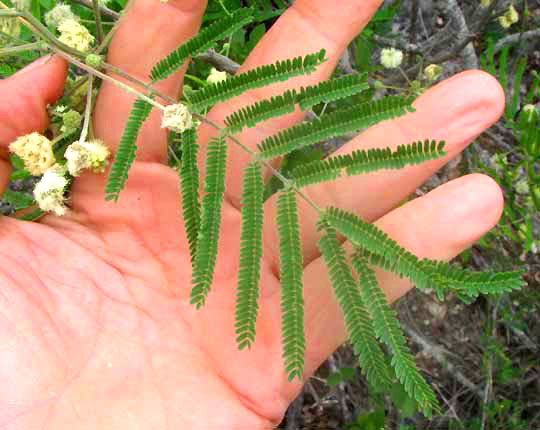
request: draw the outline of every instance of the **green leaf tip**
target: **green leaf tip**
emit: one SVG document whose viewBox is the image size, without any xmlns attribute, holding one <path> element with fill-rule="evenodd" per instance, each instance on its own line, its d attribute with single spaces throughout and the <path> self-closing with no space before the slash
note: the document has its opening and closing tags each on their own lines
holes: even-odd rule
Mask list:
<svg viewBox="0 0 540 430">
<path fill-rule="evenodd" d="M 195 36 L 179 47 L 174 51 L 154 65 L 151 71 L 150 76 L 153 82 L 159 81 L 168 77 L 181 67 L 188 58 L 204 52 L 212 47 L 216 41 L 223 39 L 240 29 L 254 20 L 252 8 L 243 8 L 235 11 L 229 16 L 225 17 L 202 30 Z"/>
</svg>

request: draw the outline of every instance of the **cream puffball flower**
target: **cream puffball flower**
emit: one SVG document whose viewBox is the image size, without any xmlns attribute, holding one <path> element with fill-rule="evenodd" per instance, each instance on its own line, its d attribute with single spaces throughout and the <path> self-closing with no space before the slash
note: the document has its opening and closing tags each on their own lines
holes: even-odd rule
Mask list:
<svg viewBox="0 0 540 430">
<path fill-rule="evenodd" d="M 36 185 L 34 189 L 34 196 L 40 208 L 44 211 L 53 212 L 57 215 L 62 216 L 67 212 L 67 208 L 65 205 L 64 191 L 68 182 L 65 176 L 65 168 L 57 164 L 47 170 L 41 179 Z"/>
<path fill-rule="evenodd" d="M 53 150 L 53 145 L 51 141 L 44 136 L 34 131 L 33 133 L 20 137 L 10 144 L 9 149 L 23 160 L 25 168 L 33 175 L 41 175 L 56 162 Z"/>
<path fill-rule="evenodd" d="M 396 68 L 400 66 L 403 60 L 403 52 L 397 49 L 393 48 L 384 48 L 381 52 L 380 60 L 382 65 L 386 68 Z"/>
<path fill-rule="evenodd" d="M 187 107 L 187 106 L 181 103 L 170 105 L 165 108 L 163 115 L 161 127 L 170 129 L 177 132 L 183 132 L 186 130 L 191 129 L 194 125 L 192 116 Z"/>
<path fill-rule="evenodd" d="M 207 83 L 214 84 L 225 81 L 227 78 L 227 73 L 223 71 L 224 72 L 221 72 L 214 68 L 212 68 L 210 74 L 207 79 Z"/>
<path fill-rule="evenodd" d="M 56 28 L 66 20 L 73 20 L 77 21 L 78 17 L 73 13 L 69 5 L 62 3 L 58 3 L 55 7 L 45 14 L 44 19 L 47 26 L 51 27 Z"/>
<path fill-rule="evenodd" d="M 67 166 L 69 173 L 73 176 L 79 176 L 81 171 L 84 169 L 89 169 L 96 173 L 100 173 L 104 171 L 110 153 L 108 148 L 101 141 L 97 139 L 89 142 L 76 142 L 71 144 L 66 150 L 64 155 L 67 161 Z"/>
<path fill-rule="evenodd" d="M 94 41 L 94 38 L 87 29 L 74 19 L 69 19 L 62 22 L 58 27 L 58 29 L 61 34 L 59 40 L 63 43 L 79 51 L 84 52 L 89 50 L 90 46 Z"/>
</svg>

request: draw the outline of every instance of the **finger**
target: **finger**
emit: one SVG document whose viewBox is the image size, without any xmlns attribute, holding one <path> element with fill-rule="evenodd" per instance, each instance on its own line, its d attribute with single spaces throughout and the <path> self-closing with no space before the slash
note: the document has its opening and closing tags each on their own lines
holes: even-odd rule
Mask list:
<svg viewBox="0 0 540 430">
<path fill-rule="evenodd" d="M 243 72 L 256 67 L 285 59 L 317 52 L 322 48 L 326 49 L 328 61 L 322 64 L 315 73 L 260 89 L 251 91 L 229 102 L 216 106 L 209 115 L 211 119 L 219 123 L 234 110 L 261 99 L 282 93 L 286 89 L 314 84 L 329 77 L 339 60 L 341 53 L 367 23 L 382 2 L 381 0 L 338 0 L 331 2 L 324 0 L 297 0 L 280 18 L 266 34 L 250 55 L 239 71 Z M 251 156 L 241 148 L 230 145 L 227 181 L 227 196 L 233 205 L 239 207 L 242 188 L 242 175 L 238 175 L 251 160 Z M 294 114 L 264 122 L 261 126 L 250 129 L 237 136 L 246 146 L 255 149 L 256 144 L 273 132 L 291 126 L 303 117 L 303 113 L 298 112 Z M 202 126 L 200 132 L 200 141 L 204 142 L 216 132 L 207 126 Z"/>
<path fill-rule="evenodd" d="M 122 17 L 108 52 L 108 62 L 144 82 L 150 82 L 148 77 L 154 64 L 197 33 L 206 4 L 206 0 L 171 0 L 165 3 L 154 0 L 136 0 L 131 2 L 126 15 Z M 135 98 L 122 90 L 104 81 L 97 101 L 94 116 L 94 125 L 97 135 L 107 143 L 113 151 L 116 149 Z M 140 145 L 137 155 L 138 161 L 151 161 L 164 162 L 166 158 L 166 131 L 160 128 L 161 114 L 155 109 L 141 130 L 139 141 L 145 145 Z M 180 90 L 187 63 L 180 71 L 167 79 L 156 84 L 157 90 L 175 98 Z M 114 76 L 122 82 L 122 78 Z"/>
<path fill-rule="evenodd" d="M 414 200 L 384 216 L 376 224 L 403 247 L 419 257 L 447 261 L 459 254 L 491 229 L 498 221 L 502 213 L 503 205 L 503 197 L 500 188 L 491 178 L 477 173 L 451 181 L 420 198 Z M 326 267 L 321 257 L 312 262 L 304 271 L 306 326 L 306 370 L 310 375 L 346 338 L 346 334 L 342 314 L 329 281 Z M 405 294 L 412 286 L 408 280 L 376 269 L 377 278 L 389 300 L 393 301 Z M 353 249 L 348 242 L 345 246 L 348 253 Z"/>
<path fill-rule="evenodd" d="M 47 56 L 35 61 L 11 77 L 0 81 L 0 94 L 2 94 L 2 101 L 0 105 L 0 157 L 4 160 L 0 160 L 0 192 L 3 192 L 7 185 L 11 169 L 10 163 L 6 161 L 8 157 L 8 146 L 18 137 L 35 131 L 43 132 L 49 123 L 49 119 L 46 110 L 47 105 L 53 103 L 62 95 L 67 71 L 67 63 L 58 56 Z"/>
<path fill-rule="evenodd" d="M 333 206 L 357 213 L 366 221 L 374 221 L 401 202 L 436 171 L 466 147 L 472 140 L 498 120 L 504 109 L 504 93 L 497 81 L 489 75 L 482 72 L 473 71 L 463 73 L 452 78 L 429 90 L 415 102 L 417 112 L 395 120 L 382 123 L 368 130 L 339 150 L 335 154 L 346 154 L 354 150 L 386 147 L 395 148 L 399 145 L 427 139 L 446 140 L 447 157 L 398 170 L 376 172 L 371 174 L 349 177 L 304 188 L 303 191 L 322 208 Z M 318 219 L 317 213 L 302 199 L 298 199 L 301 218 L 304 248 L 305 264 L 318 257 L 316 223 Z M 265 231 L 269 246 L 269 255 L 277 264 L 279 256 L 279 245 L 276 222 L 276 205 L 277 197 L 273 197 L 267 204 L 265 211 L 266 220 Z"/>
</svg>

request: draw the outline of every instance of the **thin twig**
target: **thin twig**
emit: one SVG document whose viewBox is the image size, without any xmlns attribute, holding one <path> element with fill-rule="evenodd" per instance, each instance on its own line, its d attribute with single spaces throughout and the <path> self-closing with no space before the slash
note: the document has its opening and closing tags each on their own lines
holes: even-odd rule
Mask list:
<svg viewBox="0 0 540 430">
<path fill-rule="evenodd" d="M 83 63 L 75 58 L 57 48 L 53 47 L 52 49 L 58 54 L 70 62 L 85 70 L 94 75 L 113 84 L 130 93 L 140 98 L 161 110 L 165 110 L 165 107 L 151 98 L 146 95 L 123 83 Z"/>
<path fill-rule="evenodd" d="M 478 397 L 482 400 L 482 392 L 480 388 L 469 379 L 451 362 L 445 357 L 446 351 L 441 346 L 435 345 L 419 334 L 414 329 L 401 321 L 402 328 L 414 342 L 421 346 L 424 351 L 429 354 L 461 384 L 469 389 Z"/>
<path fill-rule="evenodd" d="M 494 48 L 494 53 L 496 54 L 502 50 L 505 46 L 512 45 L 516 44 L 520 42 L 520 36 L 523 41 L 527 41 L 531 39 L 540 38 L 540 29 L 536 29 L 534 30 L 530 30 L 522 33 L 518 33 L 507 36 L 497 42 Z"/>
<path fill-rule="evenodd" d="M 229 58 L 223 55 L 218 53 L 211 49 L 206 52 L 198 55 L 196 58 L 211 64 L 219 70 L 224 71 L 233 75 L 237 73 L 237 72 L 240 67 L 240 65 Z"/>
<path fill-rule="evenodd" d="M 99 8 L 101 15 L 103 15 L 114 20 L 118 20 L 119 19 L 121 15 L 119 13 L 112 10 L 104 6 L 100 5 Z M 93 8 L 93 0 L 71 0 L 74 2 L 80 4 L 89 8 Z"/>
<path fill-rule="evenodd" d="M 99 7 L 99 1 L 97 0 L 92 0 L 92 3 L 97 31 L 98 43 L 101 44 L 104 39 L 104 35 L 103 28 L 101 20 L 101 15 Z"/>
</svg>

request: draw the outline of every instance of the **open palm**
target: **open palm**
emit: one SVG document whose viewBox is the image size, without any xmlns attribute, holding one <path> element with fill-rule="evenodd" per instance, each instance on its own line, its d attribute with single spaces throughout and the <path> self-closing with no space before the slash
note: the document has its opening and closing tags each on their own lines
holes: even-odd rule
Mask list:
<svg viewBox="0 0 540 430">
<path fill-rule="evenodd" d="M 118 204 L 104 201 L 105 175 L 86 174 L 76 180 L 70 203 L 72 209 L 66 217 L 47 216 L 35 224 L 4 218 L 0 220 L 0 386 L 0 429 L 259 429 L 275 427 L 302 385 L 287 382 L 281 361 L 278 245 L 275 224 L 275 199 L 267 202 L 260 310 L 255 346 L 249 351 L 236 351 L 234 327 L 234 309 L 240 239 L 241 174 L 250 157 L 239 148 L 230 146 L 226 201 L 223 209 L 222 234 L 214 284 L 205 307 L 198 311 L 189 303 L 191 264 L 182 221 L 178 173 L 166 166 L 166 135 L 157 112 L 153 112 L 139 139 L 140 152 Z M 498 187 L 488 178 L 475 174 L 452 182 L 394 210 L 417 186 L 445 163 L 443 159 L 392 173 L 384 172 L 306 188 L 310 196 L 321 206 L 333 205 L 356 212 L 380 226 L 403 246 L 424 257 L 448 260 L 494 226 L 501 212 L 502 200 Z M 269 31 L 243 66 L 243 70 L 325 48 L 329 59 L 316 74 L 254 92 L 215 108 L 209 116 L 219 122 L 230 110 L 291 87 L 309 84 L 329 77 L 347 43 L 363 28 L 382 1 L 376 0 L 297 0 Z M 435 87 L 416 101 L 417 113 L 373 128 L 353 140 L 341 153 L 363 148 L 403 144 L 428 137 L 447 141 L 447 149 L 453 157 L 500 116 L 504 103 L 504 94 L 492 78 L 480 72 L 467 72 Z M 170 0 L 166 5 L 154 0 L 136 0 L 120 25 L 110 48 L 108 61 L 145 80 L 153 63 L 197 32 L 206 3 L 202 0 Z M 301 206 L 301 229 L 305 252 L 306 352 L 306 378 L 346 337 L 341 315 L 316 246 L 315 213 Z M 47 127 L 45 107 L 61 95 L 66 72 L 64 60 L 53 58 L 0 83 L 0 143 L 5 157 L 7 145 L 20 135 Z M 114 87 L 104 83 L 95 108 L 94 129 L 114 151 L 134 99 Z M 268 134 L 302 119 L 297 113 L 243 133 L 239 140 L 252 147 Z M 388 274 L 377 271 L 380 281 L 391 300 L 403 295 L 411 285 Z M 181 92 L 182 72 L 161 83 L 160 90 L 174 97 Z M 1 161 L 0 181 L 5 187 L 10 170 L 7 161 Z M 202 152 L 213 130 L 203 127 L 199 136 Z"/>
</svg>

